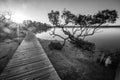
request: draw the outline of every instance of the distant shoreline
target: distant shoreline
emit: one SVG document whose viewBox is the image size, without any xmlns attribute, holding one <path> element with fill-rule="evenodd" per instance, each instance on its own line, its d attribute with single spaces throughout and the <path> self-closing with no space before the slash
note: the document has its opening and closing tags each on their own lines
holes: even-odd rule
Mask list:
<svg viewBox="0 0 120 80">
<path fill-rule="evenodd" d="M 116 26 L 112 25 L 114 26 L 101 26 L 98 28 L 120 28 L 120 25 Z M 66 26 L 66 28 L 72 28 L 75 26 Z M 74 27 L 77 28 L 79 27 L 79 26 Z M 89 28 L 91 28 L 95 27 L 93 26 L 91 27 Z M 57 27 L 55 28 L 59 28 L 61 27 Z M 53 28 L 53 26 L 50 27 Z"/>
</svg>

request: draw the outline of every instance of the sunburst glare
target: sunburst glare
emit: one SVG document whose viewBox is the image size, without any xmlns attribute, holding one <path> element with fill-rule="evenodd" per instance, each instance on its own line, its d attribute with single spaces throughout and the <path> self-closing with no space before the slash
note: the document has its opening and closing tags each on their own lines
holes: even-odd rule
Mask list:
<svg viewBox="0 0 120 80">
<path fill-rule="evenodd" d="M 13 17 L 12 18 L 13 22 L 20 23 L 22 23 L 25 19 L 26 21 L 26 17 L 23 13 L 17 12 L 11 16 Z"/>
</svg>

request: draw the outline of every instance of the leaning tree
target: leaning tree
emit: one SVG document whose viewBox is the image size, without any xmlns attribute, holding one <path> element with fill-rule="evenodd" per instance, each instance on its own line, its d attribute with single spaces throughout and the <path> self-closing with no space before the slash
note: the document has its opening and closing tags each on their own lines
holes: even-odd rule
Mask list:
<svg viewBox="0 0 120 80">
<path fill-rule="evenodd" d="M 59 11 L 55 11 L 51 10 L 50 14 L 49 12 L 48 15 L 49 21 L 53 24 L 53 28 L 54 28 L 51 34 L 51 35 L 60 37 L 61 38 L 64 40 L 63 47 L 65 44 L 66 40 L 70 41 L 75 42 L 79 40 L 83 40 L 88 36 L 90 36 L 97 32 L 103 24 L 110 23 L 115 23 L 115 22 L 118 17 L 117 11 L 115 10 L 110 10 L 108 9 L 100 11 L 97 13 L 93 15 L 81 15 L 83 14 L 76 15 L 72 13 L 68 10 L 64 9 L 61 15 L 60 16 L 60 12 Z M 62 31 L 67 37 L 63 37 L 63 36 L 56 33 L 56 28 L 60 28 Z M 68 25 L 70 25 L 70 24 L 74 25 L 72 26 L 72 30 L 68 29 Z"/>
</svg>

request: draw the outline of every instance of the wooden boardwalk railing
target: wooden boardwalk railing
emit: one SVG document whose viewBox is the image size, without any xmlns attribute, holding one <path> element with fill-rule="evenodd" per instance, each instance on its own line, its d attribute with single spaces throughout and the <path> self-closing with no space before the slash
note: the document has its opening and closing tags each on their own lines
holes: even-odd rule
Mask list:
<svg viewBox="0 0 120 80">
<path fill-rule="evenodd" d="M 58 75 L 53 66 L 48 58 L 41 45 L 38 41 L 34 34 L 32 32 L 28 32 L 28 34 L 27 35 L 18 48 L 10 61 L 0 76 L 0 80 L 61 80 Z"/>
</svg>

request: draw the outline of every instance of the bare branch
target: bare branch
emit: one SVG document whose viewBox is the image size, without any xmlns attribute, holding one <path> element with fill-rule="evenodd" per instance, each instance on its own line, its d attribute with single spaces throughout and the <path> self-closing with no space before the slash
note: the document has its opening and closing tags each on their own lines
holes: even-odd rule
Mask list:
<svg viewBox="0 0 120 80">
<path fill-rule="evenodd" d="M 114 10 L 106 10 L 100 11 L 96 14 L 92 15 L 83 15 L 79 14 L 79 16 L 77 16 L 73 14 L 69 11 L 68 10 L 64 10 L 61 16 L 61 19 L 64 19 L 62 20 L 61 21 L 65 20 L 64 21 L 64 24 L 61 25 L 59 24 L 61 23 L 59 19 L 59 11 L 50 11 L 52 12 L 48 14 L 50 22 L 54 25 L 55 25 L 55 27 L 58 27 L 58 24 L 60 29 L 61 28 L 63 33 L 68 37 L 66 38 L 62 37 L 62 36 L 55 33 L 55 28 L 54 29 L 52 33 L 52 35 L 57 36 L 63 39 L 64 39 L 64 43 L 66 40 L 72 40 L 70 41 L 74 40 L 73 41 L 75 40 L 84 39 L 88 36 L 90 36 L 94 34 L 99 30 L 101 25 L 107 23 L 113 23 L 117 20 L 116 19 L 118 16 L 117 12 Z M 72 31 L 70 31 L 66 26 L 70 23 L 74 25 L 72 28 Z M 75 26 L 78 25 L 77 27 Z"/>
</svg>

